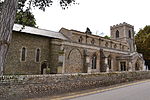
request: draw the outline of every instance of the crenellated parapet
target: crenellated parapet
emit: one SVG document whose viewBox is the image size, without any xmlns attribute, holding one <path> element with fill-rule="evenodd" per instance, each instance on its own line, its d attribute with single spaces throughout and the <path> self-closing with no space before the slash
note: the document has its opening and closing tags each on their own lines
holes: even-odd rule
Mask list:
<svg viewBox="0 0 150 100">
<path fill-rule="evenodd" d="M 118 24 L 117 24 L 110 27 L 111 37 L 111 39 L 120 40 L 118 41 L 126 42 L 128 44 L 130 51 L 135 51 L 134 46 L 135 45 L 134 42 L 134 26 L 131 25 L 125 22 L 122 23 Z"/>
<path fill-rule="evenodd" d="M 125 22 L 111 26 L 110 27 L 111 30 L 115 28 L 122 27 L 122 26 L 126 26 L 134 28 L 134 26 L 129 24 Z"/>
<path fill-rule="evenodd" d="M 120 41 L 121 40 L 112 39 L 108 39 L 97 35 L 91 34 L 87 34 L 84 32 L 82 32 L 74 30 L 67 30 L 67 29 L 64 31 L 63 32 L 61 28 L 62 35 L 63 34 L 72 42 L 79 43 L 77 44 L 82 44 L 90 46 L 98 47 L 102 48 L 113 49 L 124 51 L 128 51 L 129 49 L 127 48 L 129 48 L 126 42 Z"/>
</svg>

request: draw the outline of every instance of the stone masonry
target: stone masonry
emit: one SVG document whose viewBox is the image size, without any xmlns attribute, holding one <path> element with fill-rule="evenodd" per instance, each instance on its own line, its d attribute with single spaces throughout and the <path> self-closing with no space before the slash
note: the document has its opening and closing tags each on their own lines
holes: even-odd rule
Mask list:
<svg viewBox="0 0 150 100">
<path fill-rule="evenodd" d="M 104 87 L 111 85 L 117 84 L 125 82 L 135 81 L 143 79 L 149 79 L 150 77 L 150 72 L 148 71 L 139 71 L 135 72 L 123 72 L 103 73 L 96 73 L 88 74 L 90 73 L 71 74 L 65 74 L 45 75 L 18 75 L 4 76 L 0 76 L 0 100 L 22 100 L 26 98 L 31 98 L 36 97 L 36 98 L 44 96 L 50 96 L 58 94 L 68 93 L 72 92 L 79 91 L 86 89 L 90 89 Z"/>
<path fill-rule="evenodd" d="M 4 74 L 44 74 L 70 73 L 88 73 L 105 72 L 128 71 L 137 71 L 145 70 L 144 65 L 144 61 L 142 55 L 136 52 L 134 40 L 134 26 L 131 25 L 124 22 L 125 23 L 118 24 L 110 27 L 111 33 L 111 39 L 107 39 L 93 34 L 88 34 L 84 32 L 62 28 L 59 32 L 54 32 L 52 31 L 39 29 L 25 26 L 23 30 L 20 25 L 15 25 L 13 31 L 12 41 L 8 53 L 7 62 L 4 68 Z"/>
</svg>

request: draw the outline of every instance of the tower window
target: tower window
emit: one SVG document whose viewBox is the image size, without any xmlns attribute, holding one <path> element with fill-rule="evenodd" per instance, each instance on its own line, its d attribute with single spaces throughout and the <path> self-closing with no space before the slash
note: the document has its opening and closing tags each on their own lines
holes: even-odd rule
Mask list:
<svg viewBox="0 0 150 100">
<path fill-rule="evenodd" d="M 129 29 L 128 35 L 129 33 L 129 38 L 131 38 L 131 31 Z"/>
<path fill-rule="evenodd" d="M 119 38 L 119 31 L 117 29 L 116 34 L 116 38 Z"/>
<path fill-rule="evenodd" d="M 36 49 L 36 62 L 39 62 L 40 60 L 40 49 Z"/>
<path fill-rule="evenodd" d="M 21 51 L 21 61 L 25 61 L 26 59 L 26 48 L 24 46 Z"/>
</svg>

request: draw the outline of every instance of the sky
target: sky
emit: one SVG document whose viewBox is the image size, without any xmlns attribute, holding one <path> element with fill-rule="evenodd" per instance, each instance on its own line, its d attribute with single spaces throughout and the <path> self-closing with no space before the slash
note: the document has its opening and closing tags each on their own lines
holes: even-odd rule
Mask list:
<svg viewBox="0 0 150 100">
<path fill-rule="evenodd" d="M 36 19 L 37 25 L 40 28 L 55 31 L 59 32 L 58 31 L 63 27 L 68 29 L 72 29 L 80 31 L 85 32 L 87 27 L 89 27 L 93 34 L 102 35 L 100 36 L 109 35 L 110 33 L 110 26 L 121 23 L 126 22 L 129 24 L 134 25 L 135 31 L 138 32 L 140 28 L 142 28 L 146 25 L 150 25 L 150 8 L 149 3 L 150 5 L 150 0 L 76 0 L 76 2 L 80 4 L 78 5 L 73 5 L 68 8 L 69 9 L 63 10 L 59 5 L 59 0 L 53 0 L 55 1 L 51 7 L 47 8 L 45 12 L 41 11 L 37 9 L 32 10 L 34 15 Z"/>
</svg>

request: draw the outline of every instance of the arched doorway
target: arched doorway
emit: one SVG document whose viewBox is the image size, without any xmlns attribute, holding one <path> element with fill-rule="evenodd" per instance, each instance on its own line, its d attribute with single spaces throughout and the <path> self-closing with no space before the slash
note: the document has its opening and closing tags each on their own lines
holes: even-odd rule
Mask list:
<svg viewBox="0 0 150 100">
<path fill-rule="evenodd" d="M 108 57 L 108 65 L 110 71 L 112 68 L 112 62 L 110 54 Z"/>
<path fill-rule="evenodd" d="M 139 61 L 136 61 L 135 65 L 135 69 L 136 71 L 140 70 L 140 65 Z"/>
<path fill-rule="evenodd" d="M 41 65 L 41 74 L 44 74 L 44 69 L 48 68 L 47 67 L 47 63 L 45 62 L 44 61 Z"/>
</svg>

